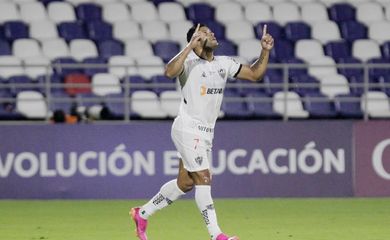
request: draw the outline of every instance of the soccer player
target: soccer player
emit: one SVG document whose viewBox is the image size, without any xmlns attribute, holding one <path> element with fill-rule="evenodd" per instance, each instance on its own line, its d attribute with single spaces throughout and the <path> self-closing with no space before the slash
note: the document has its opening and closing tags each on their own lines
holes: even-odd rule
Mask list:
<svg viewBox="0 0 390 240">
<path fill-rule="evenodd" d="M 187 36 L 188 43 L 185 48 L 169 61 L 166 66 L 165 75 L 171 78 L 178 77 L 182 91 L 182 99 L 179 112 L 172 125 L 171 136 L 180 158 L 179 170 L 177 178 L 165 183 L 160 190 L 151 200 L 141 207 L 132 208 L 130 213 L 136 225 L 136 232 L 139 240 L 147 240 L 146 231 L 148 218 L 157 211 L 163 209 L 195 187 L 195 201 L 204 220 L 212 240 L 239 240 L 236 236 L 230 237 L 223 233 L 219 227 L 211 193 L 211 183 L 212 177 L 210 169 L 209 155 L 211 151 L 214 132 L 214 126 L 220 110 L 225 85 L 228 77 L 235 77 L 252 81 L 259 81 L 265 73 L 269 57 L 269 52 L 275 43 L 271 35 L 267 33 L 267 25 L 263 26 L 263 33 L 260 43 L 262 50 L 258 59 L 251 65 L 242 65 L 232 58 L 225 56 L 214 56 L 214 51 L 218 46 L 218 42 L 213 33 L 206 25 L 198 24 L 189 29 Z"/>
</svg>

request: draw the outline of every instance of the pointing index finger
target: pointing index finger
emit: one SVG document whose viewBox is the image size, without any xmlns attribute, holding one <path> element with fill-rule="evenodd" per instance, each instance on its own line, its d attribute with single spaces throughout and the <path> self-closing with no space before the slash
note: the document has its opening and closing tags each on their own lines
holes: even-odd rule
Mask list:
<svg viewBox="0 0 390 240">
<path fill-rule="evenodd" d="M 198 22 L 196 29 L 195 28 L 195 33 L 199 31 L 200 25 Z"/>
<path fill-rule="evenodd" d="M 262 33 L 263 31 L 262 37 L 264 37 L 267 33 L 267 25 L 265 24 L 264 24 L 263 29 Z"/>
</svg>

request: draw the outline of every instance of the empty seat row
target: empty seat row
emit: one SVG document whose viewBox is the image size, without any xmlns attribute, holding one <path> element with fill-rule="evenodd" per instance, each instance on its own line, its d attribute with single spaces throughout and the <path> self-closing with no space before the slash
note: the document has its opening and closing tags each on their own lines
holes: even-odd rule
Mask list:
<svg viewBox="0 0 390 240">
<path fill-rule="evenodd" d="M 260 117 L 280 117 L 285 115 L 290 118 L 327 117 L 362 117 L 364 112 L 374 118 L 386 118 L 390 117 L 390 104 L 388 100 L 388 96 L 381 92 L 369 92 L 360 98 L 346 95 L 341 96 L 334 103 L 319 95 L 308 97 L 301 99 L 295 92 L 277 92 L 270 99 L 266 99 L 261 95 L 253 95 L 248 99 L 235 100 L 236 95 L 229 93 L 222 104 L 222 115 L 228 118 L 247 117 L 255 116 Z M 97 100 L 89 104 L 89 108 L 102 104 L 108 108 L 112 115 L 124 119 L 126 112 L 134 116 L 134 114 L 144 118 L 157 118 L 162 119 L 168 117 L 176 117 L 181 99 L 180 93 L 176 91 L 165 91 L 159 98 L 154 92 L 146 91 L 137 91 L 132 94 L 129 103 L 130 109 L 126 111 L 126 104 L 122 95 L 114 94 Z M 30 119 L 43 119 L 49 117 L 52 111 L 60 109 L 69 112 L 66 108 L 71 108 L 75 104 L 84 104 L 78 100 L 64 98 L 62 104 L 51 103 L 47 105 L 43 94 L 35 91 L 23 91 L 18 93 L 16 100 L 16 106 L 13 113 L 10 105 L 7 110 L 0 106 L 0 118 L 4 117 L 8 113 L 10 114 L 19 113 Z M 283 101 L 288 100 L 286 105 Z"/>
</svg>

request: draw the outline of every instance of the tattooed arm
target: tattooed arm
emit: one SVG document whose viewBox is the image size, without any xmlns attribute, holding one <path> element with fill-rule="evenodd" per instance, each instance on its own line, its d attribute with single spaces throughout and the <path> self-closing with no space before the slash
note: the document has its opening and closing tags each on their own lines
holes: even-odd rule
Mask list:
<svg viewBox="0 0 390 240">
<path fill-rule="evenodd" d="M 240 71 L 237 76 L 237 78 L 249 80 L 253 81 L 257 81 L 261 79 L 263 76 L 266 70 L 268 62 L 269 56 L 269 52 L 272 48 L 274 44 L 274 41 L 271 35 L 267 33 L 267 27 L 265 24 L 263 28 L 263 33 L 261 41 L 262 51 L 258 59 L 251 65 L 243 65 Z"/>
</svg>

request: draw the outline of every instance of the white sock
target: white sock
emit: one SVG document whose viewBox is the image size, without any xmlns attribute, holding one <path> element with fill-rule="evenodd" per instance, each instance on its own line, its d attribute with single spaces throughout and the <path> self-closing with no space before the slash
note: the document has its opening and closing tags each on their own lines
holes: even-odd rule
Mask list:
<svg viewBox="0 0 390 240">
<path fill-rule="evenodd" d="M 211 187 L 208 185 L 196 185 L 195 188 L 195 200 L 208 229 L 208 231 L 210 235 L 213 240 L 217 237 L 217 235 L 221 233 L 221 230 L 218 225 L 216 213 L 211 195 Z"/>
<path fill-rule="evenodd" d="M 181 196 L 185 194 L 183 191 L 181 191 L 177 184 L 177 180 L 173 179 L 163 185 L 158 193 L 147 203 L 141 207 L 140 212 L 140 216 L 145 219 L 149 219 L 147 218 L 152 215 L 157 211 L 160 210 L 169 205 L 174 201 L 181 197 Z"/>
</svg>

